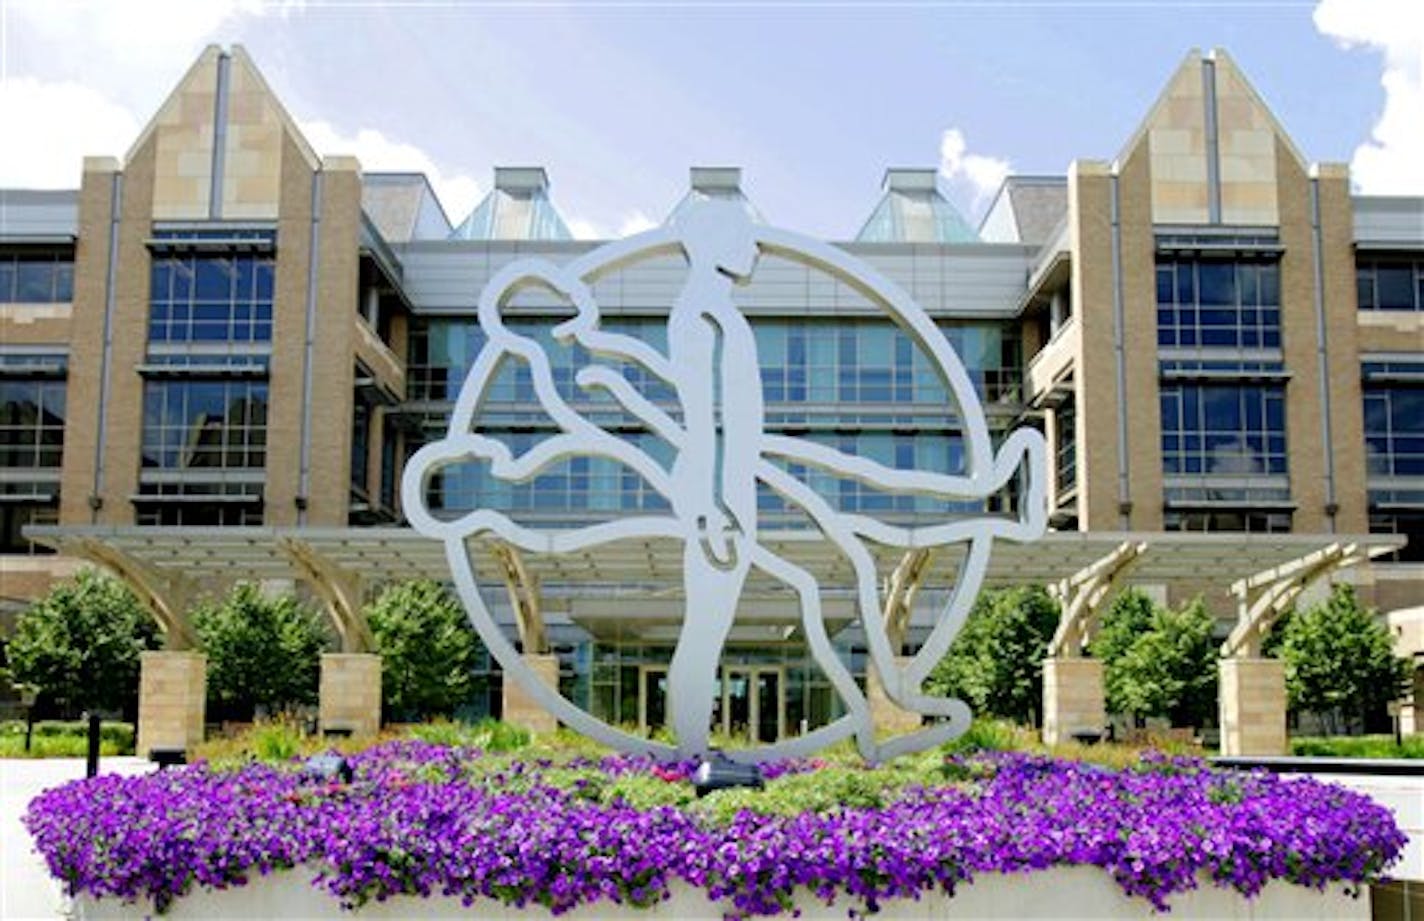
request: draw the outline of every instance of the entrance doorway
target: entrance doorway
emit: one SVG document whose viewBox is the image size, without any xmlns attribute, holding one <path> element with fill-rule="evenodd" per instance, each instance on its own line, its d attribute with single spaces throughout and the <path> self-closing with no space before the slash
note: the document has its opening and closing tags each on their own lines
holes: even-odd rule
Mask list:
<svg viewBox="0 0 1424 921">
<path fill-rule="evenodd" d="M 662 730 L 668 726 L 667 702 L 668 698 L 668 667 L 664 665 L 644 665 L 640 669 L 639 704 L 639 729 L 641 734 L 646 736 L 652 731 Z"/>
<path fill-rule="evenodd" d="M 784 735 L 785 703 L 785 689 L 784 670 L 776 666 L 725 666 L 723 671 L 718 712 L 714 712 L 714 727 L 729 737 L 754 743 L 769 743 L 777 741 Z"/>
<path fill-rule="evenodd" d="M 785 670 L 778 666 L 724 666 L 718 680 L 710 729 L 733 739 L 750 743 L 770 743 L 778 741 L 785 733 Z M 644 665 L 639 668 L 639 730 L 644 736 L 668 727 L 668 665 Z"/>
</svg>

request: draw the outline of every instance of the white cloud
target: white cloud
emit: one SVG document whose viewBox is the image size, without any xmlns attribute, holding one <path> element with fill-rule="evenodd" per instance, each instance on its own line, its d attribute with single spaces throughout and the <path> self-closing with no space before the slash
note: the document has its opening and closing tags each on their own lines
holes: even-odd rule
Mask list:
<svg viewBox="0 0 1424 921">
<path fill-rule="evenodd" d="M 634 210 L 624 216 L 617 233 L 620 238 L 629 236 L 655 228 L 659 224 L 640 210 Z"/>
<path fill-rule="evenodd" d="M 952 183 L 967 188 L 970 193 L 972 209 L 976 210 L 993 195 L 1010 171 L 1011 166 L 1008 160 L 969 152 L 964 134 L 958 128 L 949 128 L 942 133 L 940 147 L 940 174 Z"/>
<path fill-rule="evenodd" d="M 575 217 L 567 220 L 570 231 L 575 238 L 581 240 L 601 240 L 618 239 L 646 231 L 658 226 L 658 222 L 649 217 L 645 212 L 636 209 L 624 214 L 619 223 L 615 232 L 607 225 L 582 217 Z"/>
<path fill-rule="evenodd" d="M 23 188 L 78 188 L 82 172 L 82 158 L 88 154 L 122 157 L 141 131 L 141 122 L 132 112 L 93 89 L 74 83 L 48 83 L 32 78 L 11 78 L 0 84 L 0 122 L 13 132 L 10 142 L 0 143 L 0 186 Z M 13 140 L 23 137 L 24 143 Z"/>
<path fill-rule="evenodd" d="M 424 173 L 429 179 L 452 221 L 460 222 L 473 208 L 480 198 L 480 187 L 476 180 L 463 173 L 443 169 L 421 148 L 386 136 L 378 130 L 367 128 L 358 129 L 354 134 L 347 134 L 325 121 L 302 122 L 299 128 L 316 151 L 323 155 L 351 155 L 357 157 L 365 171 L 403 171 Z"/>
<path fill-rule="evenodd" d="M 112 95 L 134 105 L 153 92 L 165 92 L 177 77 L 172 68 L 188 66 L 205 46 L 237 28 L 242 20 L 285 14 L 296 7 L 291 3 L 265 2 L 261 0 L 147 0 L 142 5 L 101 0 L 5 0 L 11 50 L 27 74 L 47 79 L 90 79 L 99 74 Z"/>
<path fill-rule="evenodd" d="M 1384 60 L 1381 81 L 1386 96 L 1381 114 L 1372 129 L 1370 139 L 1356 148 L 1351 164 L 1353 180 L 1362 192 L 1378 194 L 1424 194 L 1424 5 L 1417 0 L 1322 0 L 1313 13 L 1315 28 L 1347 48 L 1363 47 L 1380 51 Z"/>
</svg>

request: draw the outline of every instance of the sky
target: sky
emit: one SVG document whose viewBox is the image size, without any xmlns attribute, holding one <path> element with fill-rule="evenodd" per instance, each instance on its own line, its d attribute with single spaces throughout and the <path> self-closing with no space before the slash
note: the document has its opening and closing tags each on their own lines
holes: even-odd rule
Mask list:
<svg viewBox="0 0 1424 921">
<path fill-rule="evenodd" d="M 1012 0 L 787 0 L 519 2 L 508 0 L 147 0 L 0 0 L 0 187 L 74 188 L 83 155 L 122 156 L 206 43 L 243 44 L 318 152 L 357 155 L 367 170 L 419 170 L 429 175 L 452 221 L 458 223 L 488 189 L 494 166 L 542 165 L 549 171 L 554 201 L 578 236 L 600 238 L 635 232 L 663 219 L 686 190 L 689 166 L 741 165 L 746 191 L 769 222 L 834 240 L 852 237 L 873 209 L 886 167 L 937 167 L 950 200 L 977 221 L 1005 173 L 1062 174 L 1073 158 L 1113 159 L 1190 48 L 1226 48 L 1310 161 L 1349 161 L 1358 192 L 1424 195 L 1424 0 L 1192 0 L 1188 2 Z"/>
</svg>

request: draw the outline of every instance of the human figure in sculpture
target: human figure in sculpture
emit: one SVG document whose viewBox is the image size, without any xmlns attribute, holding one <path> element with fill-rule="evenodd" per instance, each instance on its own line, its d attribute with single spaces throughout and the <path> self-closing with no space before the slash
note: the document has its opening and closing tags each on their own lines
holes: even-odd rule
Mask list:
<svg viewBox="0 0 1424 921">
<path fill-rule="evenodd" d="M 755 339 L 750 325 L 732 300 L 732 285 L 749 282 L 759 253 L 746 214 L 730 203 L 705 202 L 692 209 L 678 227 L 690 266 L 685 284 L 671 308 L 668 324 L 668 358 L 676 375 L 686 440 L 672 467 L 674 515 L 689 529 L 683 553 L 686 606 L 684 626 L 669 667 L 669 691 L 674 727 L 682 752 L 706 752 L 721 654 L 735 616 L 757 539 L 757 462 L 760 457 L 764 406 Z"/>
</svg>

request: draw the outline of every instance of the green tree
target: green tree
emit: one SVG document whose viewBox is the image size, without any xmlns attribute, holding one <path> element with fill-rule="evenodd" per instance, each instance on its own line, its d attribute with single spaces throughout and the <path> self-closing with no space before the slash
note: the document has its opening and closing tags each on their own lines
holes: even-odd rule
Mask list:
<svg viewBox="0 0 1424 921">
<path fill-rule="evenodd" d="M 428 579 L 392 585 L 366 608 L 366 615 L 383 661 L 382 692 L 386 713 L 406 720 L 434 716 L 448 716 L 469 699 L 473 689 L 473 672 L 480 650 L 480 642 L 461 604 L 442 586 Z"/>
<path fill-rule="evenodd" d="M 119 581 L 86 568 L 72 581 L 59 584 L 20 616 L 6 652 L 14 681 L 40 687 L 39 708 L 70 717 L 85 709 L 136 711 L 140 652 L 160 646 L 158 625 L 132 592 Z"/>
<path fill-rule="evenodd" d="M 1113 660 L 1106 663 L 1105 688 L 1113 710 L 1141 718 L 1151 716 L 1166 717 L 1176 726 L 1200 726 L 1213 712 L 1217 703 L 1218 651 L 1213 636 L 1214 619 L 1201 600 L 1197 599 L 1178 610 L 1158 607 L 1151 614 L 1146 625 Z"/>
<path fill-rule="evenodd" d="M 1042 587 L 1034 586 L 981 593 L 961 633 L 927 680 L 928 692 L 963 698 L 977 713 L 1038 725 L 1042 698 L 1042 663 L 1059 619 L 1059 606 Z"/>
<path fill-rule="evenodd" d="M 1351 585 L 1337 585 L 1327 600 L 1290 616 L 1280 633 L 1279 656 L 1284 660 L 1288 696 L 1291 709 L 1315 712 L 1325 718 L 1327 733 L 1362 724 L 1369 714 L 1404 695 L 1411 679 L 1410 663 L 1394 654 L 1390 634 L 1373 610 L 1361 607 Z"/>
<path fill-rule="evenodd" d="M 330 645 L 331 635 L 322 617 L 290 595 L 266 597 L 256 585 L 244 583 L 238 585 L 219 602 L 202 604 L 192 613 L 199 644 L 208 657 L 207 688 L 209 709 L 215 714 L 233 719 L 250 719 L 259 705 L 274 713 L 317 701 L 320 653 Z"/>
<path fill-rule="evenodd" d="M 1148 628 L 1158 607 L 1152 599 L 1136 588 L 1128 588 L 1117 595 L 1102 616 L 1098 630 L 1089 643 L 1090 654 L 1106 664 L 1117 660 L 1124 654 L 1138 636 Z M 1123 712 L 1109 700 L 1109 709 L 1115 712 Z"/>
</svg>

